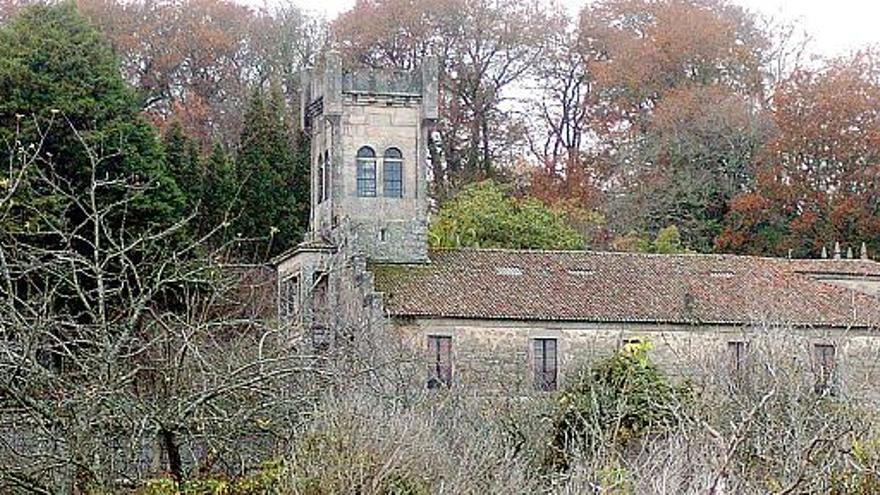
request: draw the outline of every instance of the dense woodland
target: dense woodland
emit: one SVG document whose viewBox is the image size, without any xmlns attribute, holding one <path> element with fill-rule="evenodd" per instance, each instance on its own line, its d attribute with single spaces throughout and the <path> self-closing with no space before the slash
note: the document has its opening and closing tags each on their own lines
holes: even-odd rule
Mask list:
<svg viewBox="0 0 880 495">
<path fill-rule="evenodd" d="M 197 212 L 195 225 L 217 225 L 220 218 L 232 217 L 226 237 L 244 239 L 239 255 L 257 261 L 297 243 L 307 221 L 307 142 L 298 129 L 299 70 L 319 62 L 323 50 L 338 49 L 350 65 L 412 70 L 428 54 L 440 57 L 442 112 L 430 149 L 434 205 L 439 208 L 468 184 L 491 178 L 507 196 L 537 199 L 585 239 L 576 246 L 598 249 L 638 249 L 668 226 L 677 227 L 684 247 L 697 252 L 722 252 L 813 257 L 836 241 L 855 248 L 866 241 L 872 253 L 879 248 L 876 176 L 878 74 L 872 48 L 828 60 L 809 55 L 808 34 L 722 1 L 605 1 L 588 3 L 575 19 L 551 2 L 445 0 L 437 2 L 359 1 L 352 10 L 330 20 L 315 18 L 289 5 L 263 11 L 225 1 L 131 2 L 79 0 L 76 11 L 101 33 L 101 50 L 111 50 L 105 63 L 119 71 L 140 114 L 164 140 L 164 175 L 177 183 L 188 213 Z M 16 114 L 42 121 L 63 93 L 3 102 L 4 129 L 14 129 Z M 0 20 L 8 25 L 27 1 L 4 0 Z M 91 48 L 66 38 L 68 48 L 82 54 Z M 571 247 L 564 231 L 558 247 Z M 19 76 L 6 67 L 9 84 Z"/>
<path fill-rule="evenodd" d="M 770 359 L 788 339 L 768 339 L 756 357 L 756 380 L 746 389 L 727 383 L 674 384 L 650 363 L 648 348 L 624 350 L 589 368 L 557 398 L 489 402 L 462 392 L 430 394 L 407 381 L 417 360 L 378 328 L 347 329 L 364 337 L 337 356 L 313 355 L 302 329 L 287 327 L 259 307 L 260 265 L 300 241 L 308 219 L 308 138 L 298 126 L 299 74 L 329 49 L 339 50 L 349 65 L 412 70 L 429 54 L 440 59 L 441 116 L 429 147 L 433 207 L 430 240 L 434 246 L 720 252 L 815 257 L 834 242 L 880 250 L 880 162 L 880 68 L 871 49 L 831 59 L 808 57 L 808 35 L 720 0 L 610 0 L 589 2 L 574 19 L 550 1 L 364 0 L 335 19 L 320 19 L 287 5 L 264 11 L 221 0 L 39 2 L 0 0 L 0 434 L 0 491 L 28 493 L 341 493 L 817 493 L 875 493 L 880 459 L 876 420 L 855 402 L 817 393 L 798 371 Z"/>
</svg>

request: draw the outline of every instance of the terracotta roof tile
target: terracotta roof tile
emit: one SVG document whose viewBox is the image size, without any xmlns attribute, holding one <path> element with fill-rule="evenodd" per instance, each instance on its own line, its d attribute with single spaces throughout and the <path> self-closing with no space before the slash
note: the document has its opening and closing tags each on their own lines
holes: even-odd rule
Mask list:
<svg viewBox="0 0 880 495">
<path fill-rule="evenodd" d="M 438 250 L 430 252 L 431 263 L 427 265 L 372 265 L 377 289 L 384 293 L 386 310 L 392 315 L 403 316 L 590 321 L 751 324 L 760 322 L 806 326 L 871 327 L 880 322 L 880 299 L 810 278 L 806 272 L 880 274 L 880 264 L 862 260 L 791 260 L 725 255 L 656 255 L 574 251 Z"/>
</svg>

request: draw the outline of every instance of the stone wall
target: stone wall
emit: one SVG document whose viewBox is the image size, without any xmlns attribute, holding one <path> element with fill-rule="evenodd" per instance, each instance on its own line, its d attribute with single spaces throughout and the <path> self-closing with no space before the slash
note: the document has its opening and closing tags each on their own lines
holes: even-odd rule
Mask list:
<svg viewBox="0 0 880 495">
<path fill-rule="evenodd" d="M 303 76 L 304 114 L 309 115 L 303 121 L 311 135 L 312 199 L 309 238 L 314 241 L 340 237 L 333 232 L 345 220 L 350 221 L 357 238 L 359 252 L 371 260 L 406 263 L 427 262 L 427 138 L 430 127 L 437 117 L 438 91 L 436 61 L 427 58 L 421 70 L 406 73 L 378 71 L 360 68 L 352 70 L 343 69 L 338 53 L 329 52 L 320 76 L 307 71 Z M 403 156 L 402 198 L 385 197 L 383 193 L 383 155 L 388 148 L 397 148 Z M 372 148 L 376 156 L 376 196 L 359 197 L 357 191 L 357 151 L 365 146 Z M 329 155 L 328 198 L 321 201 L 319 186 L 320 166 Z"/>
<path fill-rule="evenodd" d="M 631 339 L 647 340 L 652 345 L 648 356 L 675 380 L 687 379 L 700 383 L 708 383 L 730 371 L 732 356 L 727 344 L 733 341 L 770 342 L 776 354 L 788 359 L 797 360 L 807 368 L 813 367 L 813 343 L 833 343 L 837 347 L 838 383 L 841 391 L 852 396 L 875 399 L 879 395 L 875 385 L 880 379 L 880 338 L 866 331 L 819 328 L 794 330 L 781 328 L 722 326 L 696 326 L 619 323 L 544 322 L 447 319 L 396 319 L 393 324 L 414 349 L 426 349 L 427 335 L 446 335 L 452 337 L 453 382 L 458 386 L 477 387 L 504 393 L 519 393 L 533 389 L 533 372 L 531 366 L 532 338 L 556 338 L 558 343 L 559 386 L 563 386 L 580 370 L 610 355 Z"/>
<path fill-rule="evenodd" d="M 420 151 L 425 146 L 420 119 L 418 101 L 408 103 L 407 98 L 377 97 L 355 99 L 347 95 L 341 126 L 341 149 L 345 150 L 340 158 L 339 176 L 335 182 L 334 209 L 351 220 L 358 235 L 357 242 L 364 255 L 370 259 L 397 262 L 421 262 L 427 259 L 426 217 L 427 207 L 425 166 Z M 356 152 L 361 146 L 369 146 L 377 153 L 377 193 L 375 197 L 358 197 Z M 382 156 L 386 149 L 394 147 L 403 153 L 403 198 L 388 198 L 383 196 L 383 175 Z"/>
</svg>

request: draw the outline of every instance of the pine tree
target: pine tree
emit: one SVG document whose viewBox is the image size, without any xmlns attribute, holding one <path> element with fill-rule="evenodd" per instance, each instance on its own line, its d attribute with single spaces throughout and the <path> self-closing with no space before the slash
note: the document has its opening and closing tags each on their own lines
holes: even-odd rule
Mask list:
<svg viewBox="0 0 880 495">
<path fill-rule="evenodd" d="M 293 148 L 297 144 L 286 116 L 284 101 L 279 91 L 274 88 L 268 97 L 259 86 L 253 91 L 246 114 L 236 165 L 237 180 L 241 186 L 240 207 L 242 212 L 236 224 L 236 233 L 249 241 L 243 245 L 242 255 L 262 259 L 277 254 L 298 242 L 304 229 L 303 209 L 308 210 L 308 194 L 303 195 L 303 189 L 308 187 L 307 158 L 303 158 L 302 140 L 298 148 Z"/>
<path fill-rule="evenodd" d="M 179 186 L 184 197 L 187 208 L 187 213 L 195 212 L 202 201 L 202 191 L 204 179 L 203 167 L 197 143 L 185 134 L 182 127 L 178 122 L 174 122 L 169 127 L 164 136 L 164 143 L 166 162 L 169 172 Z"/>
<path fill-rule="evenodd" d="M 153 129 L 140 115 L 139 99 L 121 78 L 118 62 L 109 45 L 92 26 L 78 15 L 72 2 L 53 5 L 35 5 L 24 10 L 12 21 L 0 29 L 0 143 L 21 143 L 21 148 L 40 153 L 40 164 L 70 190 L 85 195 L 92 179 L 92 161 L 86 148 L 90 148 L 99 160 L 95 173 L 102 183 L 99 199 L 102 204 L 110 204 L 128 196 L 135 196 L 125 207 L 111 211 L 110 221 L 125 225 L 127 231 L 136 234 L 149 227 L 168 225 L 180 217 L 183 198 L 172 176 L 167 171 L 161 146 Z M 49 186 L 35 182 L 29 192 L 30 200 L 41 204 L 54 204 L 53 210 L 40 212 L 42 221 L 56 225 L 61 221 L 77 225 L 83 221 L 85 213 L 72 201 L 51 201 L 55 192 Z M 0 159 L 9 164 L 15 147 L 0 149 Z"/>
<path fill-rule="evenodd" d="M 215 239 L 221 241 L 226 240 L 225 233 L 229 222 L 239 213 L 237 209 L 239 205 L 236 196 L 237 192 L 236 175 L 234 164 L 232 159 L 221 144 L 216 142 L 208 159 L 205 176 L 199 225 L 200 233 L 204 235 L 219 229 L 220 235 Z"/>
</svg>

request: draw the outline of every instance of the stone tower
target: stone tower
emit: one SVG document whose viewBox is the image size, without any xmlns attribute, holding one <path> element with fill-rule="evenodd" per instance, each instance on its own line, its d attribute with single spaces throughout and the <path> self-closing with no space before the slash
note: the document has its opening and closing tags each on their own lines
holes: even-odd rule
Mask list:
<svg viewBox="0 0 880 495">
<path fill-rule="evenodd" d="M 427 180 L 426 173 L 428 132 L 438 115 L 437 62 L 428 58 L 419 70 L 408 72 L 366 69 L 345 70 L 337 53 L 331 52 L 326 55 L 322 69 L 308 71 L 303 75 L 302 124 L 311 137 L 311 199 L 310 232 L 306 241 L 336 245 L 346 241 L 368 260 L 397 263 L 418 263 L 427 261 Z"/>
<path fill-rule="evenodd" d="M 378 296 L 372 289 L 372 276 L 367 269 L 367 261 L 390 263 L 427 263 L 427 138 L 438 112 L 437 62 L 428 58 L 419 70 L 407 72 L 365 69 L 345 70 L 338 54 L 330 52 L 319 69 L 304 72 L 302 76 L 302 127 L 311 136 L 311 201 L 310 228 L 303 243 L 276 258 L 278 316 L 280 321 L 302 328 L 311 337 L 316 350 L 331 345 L 342 335 L 347 339 L 384 317 Z"/>
</svg>

